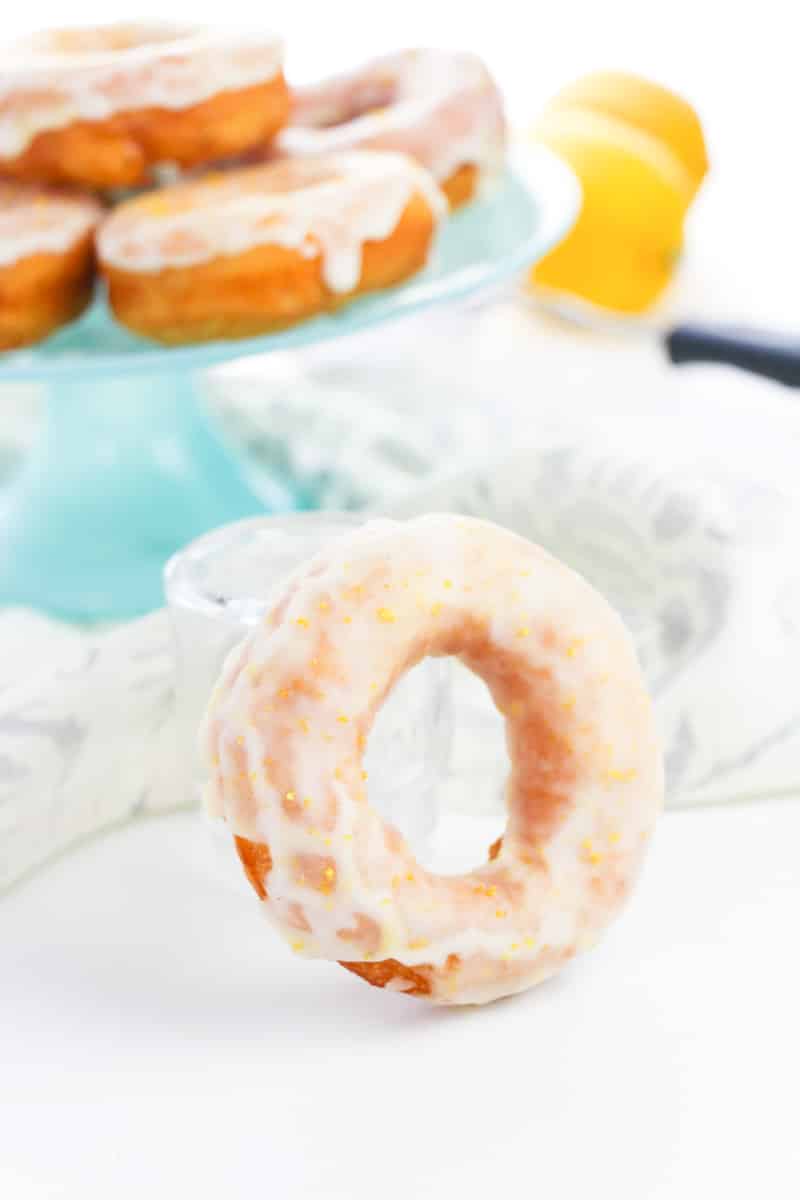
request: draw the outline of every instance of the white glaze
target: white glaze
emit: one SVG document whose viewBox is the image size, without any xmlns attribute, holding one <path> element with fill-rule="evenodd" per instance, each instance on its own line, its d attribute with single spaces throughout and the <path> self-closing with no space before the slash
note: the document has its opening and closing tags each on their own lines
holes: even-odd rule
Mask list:
<svg viewBox="0 0 800 1200">
<path fill-rule="evenodd" d="M 79 121 L 100 121 L 119 113 L 154 107 L 177 109 L 189 108 L 223 91 L 240 89 L 269 81 L 282 69 L 283 43 L 272 34 L 209 29 L 160 23 L 105 26 L 84 32 L 84 36 L 96 38 L 97 50 L 89 43 L 82 52 L 65 51 L 63 39 L 80 36 L 81 30 L 62 30 L 39 34 L 0 49 L 0 157 L 13 157 L 23 152 L 37 134 Z M 104 49 L 104 38 L 128 37 L 132 44 L 122 49 Z"/>
<path fill-rule="evenodd" d="M 177 186 L 121 205 L 102 227 L 97 241 L 101 262 L 127 271 L 156 272 L 168 267 L 183 267 L 242 253 L 258 245 L 277 245 L 295 250 L 310 258 L 322 254 L 323 279 L 332 292 L 347 293 L 355 288 L 359 280 L 364 242 L 389 238 L 413 194 L 422 193 L 437 223 L 447 213 L 445 199 L 427 172 L 402 154 L 355 152 L 310 161 L 283 162 L 240 170 Z"/>
<path fill-rule="evenodd" d="M 591 946 L 618 908 L 633 881 L 662 801 L 662 764 L 651 708 L 628 635 L 607 603 L 571 570 L 508 531 L 473 519 L 429 515 L 404 524 L 379 520 L 335 541 L 288 581 L 281 604 L 228 660 L 210 706 L 204 735 L 211 775 L 206 804 L 212 817 L 225 819 L 232 833 L 270 848 L 267 915 L 297 952 L 345 962 L 395 959 L 408 967 L 423 964 L 437 969 L 431 999 L 443 1003 L 479 1003 L 529 987 L 554 972 L 571 954 Z M 553 689 L 553 715 L 566 729 L 570 755 L 579 766 L 564 819 L 536 847 L 536 870 L 519 853 L 522 835 L 521 816 L 513 811 L 499 858 L 464 877 L 436 877 L 418 867 L 408 848 L 368 804 L 359 772 L 361 748 L 376 706 L 420 634 L 425 646 L 454 633 L 472 618 L 489 622 L 494 654 L 510 652 L 535 675 L 544 673 Z M 328 894 L 298 879 L 298 856 L 319 856 L 333 865 L 334 881 Z M 379 934 L 354 940 L 342 934 L 365 922 Z M 447 978 L 447 959 L 454 954 L 462 960 L 456 981 Z M 298 909 L 311 929 L 298 933 Z M 333 670 L 326 669 L 325 653 L 333 656 Z"/>
<path fill-rule="evenodd" d="M 280 134 L 276 144 L 280 151 L 289 155 L 321 154 L 361 147 L 409 152 L 441 182 L 463 165 L 474 165 L 485 171 L 495 169 L 502 161 L 505 143 L 505 123 L 501 96 L 485 65 L 475 55 L 431 49 L 403 51 L 374 60 L 358 70 L 295 91 L 294 115 L 290 126 Z"/>
<path fill-rule="evenodd" d="M 0 266 L 9 266 L 38 253 L 65 253 L 98 224 L 103 214 L 102 208 L 93 198 L 0 180 Z"/>
</svg>

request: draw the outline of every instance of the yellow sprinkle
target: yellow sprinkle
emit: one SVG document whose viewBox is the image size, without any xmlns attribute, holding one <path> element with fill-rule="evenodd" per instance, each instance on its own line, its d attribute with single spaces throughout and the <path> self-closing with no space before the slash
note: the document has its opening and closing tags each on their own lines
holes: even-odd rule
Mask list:
<svg viewBox="0 0 800 1200">
<path fill-rule="evenodd" d="M 430 609 L 430 614 L 435 617 L 439 615 L 442 609 L 442 604 L 438 602 L 432 605 Z"/>
<path fill-rule="evenodd" d="M 283 688 L 278 691 L 279 697 L 284 698 L 288 698 L 289 694 L 289 689 Z"/>
<path fill-rule="evenodd" d="M 347 840 L 348 841 L 353 839 L 353 834 L 351 833 L 347 833 L 343 835 L 343 840 Z"/>
<path fill-rule="evenodd" d="M 530 577 L 532 571 L 528 570 L 521 570 L 519 574 L 523 577 Z"/>
<path fill-rule="evenodd" d="M 249 779 L 252 781 L 256 781 L 257 777 L 257 772 L 253 771 L 249 773 Z"/>
<path fill-rule="evenodd" d="M 527 638 L 530 634 L 530 630 L 528 626 L 522 626 L 517 629 L 516 634 L 517 638 Z"/>
<path fill-rule="evenodd" d="M 385 898 L 381 900 L 381 905 L 387 906 L 392 904 L 392 899 L 388 897 Z"/>
<path fill-rule="evenodd" d="M 348 624 L 352 623 L 352 617 L 350 616 L 346 616 L 344 617 L 343 618 L 343 623 Z"/>
<path fill-rule="evenodd" d="M 323 844 L 327 846 L 329 846 L 332 844 L 331 839 L 328 835 L 323 838 Z"/>
<path fill-rule="evenodd" d="M 378 609 L 377 614 L 378 619 L 383 623 L 394 623 L 396 620 L 396 616 L 393 610 L 387 607 L 382 607 Z"/>
<path fill-rule="evenodd" d="M 331 898 L 325 901 L 324 907 L 328 911 L 332 911 L 334 907 L 334 902 Z"/>
<path fill-rule="evenodd" d="M 444 588 L 449 589 L 451 589 L 453 586 L 452 580 L 448 579 L 445 579 L 443 583 Z"/>
<path fill-rule="evenodd" d="M 303 617 L 296 618 L 296 625 L 302 628 L 309 628 L 309 623 L 308 619 Z"/>
<path fill-rule="evenodd" d="M 562 708 L 567 711 L 571 711 L 575 706 L 576 702 L 576 698 L 573 694 L 564 698 L 561 705 Z"/>
<path fill-rule="evenodd" d="M 323 734 L 323 739 L 324 741 L 329 743 L 333 741 L 334 739 L 333 735 L 326 733 L 327 734 Z"/>
<path fill-rule="evenodd" d="M 285 794 L 285 798 L 289 801 L 295 801 L 295 791 L 287 791 Z"/>
<path fill-rule="evenodd" d="M 342 767 L 337 767 L 334 772 L 335 779 L 342 781 L 343 777 Z"/>
<path fill-rule="evenodd" d="M 415 877 L 413 873 L 410 872 L 406 874 L 406 880 L 410 882 L 413 882 Z"/>
<path fill-rule="evenodd" d="M 611 831 L 608 836 L 608 840 L 611 844 L 615 844 L 619 842 L 621 838 L 621 835 L 619 831 Z"/>
<path fill-rule="evenodd" d="M 325 600 L 321 600 L 318 605 L 318 609 L 323 612 L 327 611 L 331 608 L 329 601 Z"/>
<path fill-rule="evenodd" d="M 364 954 L 364 960 L 370 960 L 374 957 L 374 953 L 370 951 L 366 951 Z"/>
<path fill-rule="evenodd" d="M 396 887 L 400 885 L 401 881 L 401 876 L 396 874 L 392 878 L 391 883 L 392 887 Z"/>
<path fill-rule="evenodd" d="M 310 827 L 308 831 L 310 836 L 317 836 L 319 831 L 314 827 Z"/>
<path fill-rule="evenodd" d="M 306 810 L 310 807 L 312 802 L 310 797 L 303 798 L 303 806 Z"/>
<path fill-rule="evenodd" d="M 335 871 L 333 867 L 329 866 L 323 872 L 326 879 L 333 880 L 335 876 Z"/>
<path fill-rule="evenodd" d="M 337 722 L 341 724 L 345 724 L 345 725 L 349 723 L 349 717 L 341 713 L 337 718 Z"/>
<path fill-rule="evenodd" d="M 320 665 L 320 661 L 318 657 L 314 657 L 311 659 L 311 663 L 312 667 L 316 667 Z"/>
<path fill-rule="evenodd" d="M 368 778 L 368 773 L 365 769 L 361 771 L 361 776 L 362 780 L 366 781 Z"/>
<path fill-rule="evenodd" d="M 241 747 L 244 743 L 244 738 L 242 735 L 238 735 L 236 739 L 236 743 Z"/>
<path fill-rule="evenodd" d="M 304 884 L 305 882 L 305 876 L 302 874 L 298 874 L 296 877 L 296 882 L 299 884 Z"/>
<path fill-rule="evenodd" d="M 298 721 L 298 725 L 300 729 L 303 733 L 308 733 L 310 728 L 308 719 L 304 718 L 300 718 Z"/>
<path fill-rule="evenodd" d="M 524 945 L 528 948 L 532 948 L 535 944 L 535 939 L 529 936 L 524 938 Z"/>
<path fill-rule="evenodd" d="M 519 943 L 512 943 L 510 947 L 511 952 L 515 952 L 519 951 L 520 947 Z"/>
<path fill-rule="evenodd" d="M 501 919 L 505 918 L 507 915 L 507 910 L 501 909 L 498 908 L 495 913 L 496 918 Z"/>
<path fill-rule="evenodd" d="M 489 898 L 494 896 L 496 892 L 496 888 L 494 885 L 486 886 L 485 893 Z"/>
<path fill-rule="evenodd" d="M 411 950 L 415 950 L 427 948 L 430 943 L 428 939 L 422 938 L 414 939 L 408 942 L 408 948 Z"/>
<path fill-rule="evenodd" d="M 220 765 L 220 761 L 219 757 L 215 755 L 212 759 L 211 762 L 213 767 L 217 767 Z"/>
<path fill-rule="evenodd" d="M 566 654 L 567 652 L 568 657 L 574 657 L 583 644 L 583 638 L 576 638 L 571 641 L 567 647 Z"/>
<path fill-rule="evenodd" d="M 607 773 L 608 778 L 613 781 L 629 782 L 636 777 L 637 771 L 633 768 L 623 770 L 613 769 L 609 769 Z"/>
<path fill-rule="evenodd" d="M 296 952 L 301 951 L 304 947 L 304 942 L 301 940 L 296 940 L 291 943 L 291 949 Z"/>
<path fill-rule="evenodd" d="M 602 856 L 598 853 L 593 851 L 588 856 L 588 860 L 590 864 L 595 865 L 599 864 L 602 860 Z"/>
<path fill-rule="evenodd" d="M 357 741 L 357 745 L 359 749 L 363 749 L 366 745 L 366 736 L 363 734 L 359 734 Z"/>
</svg>

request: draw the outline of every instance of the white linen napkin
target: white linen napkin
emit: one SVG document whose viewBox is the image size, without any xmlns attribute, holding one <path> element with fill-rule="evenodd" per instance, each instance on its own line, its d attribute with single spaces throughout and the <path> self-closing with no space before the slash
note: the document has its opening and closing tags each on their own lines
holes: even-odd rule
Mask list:
<svg viewBox="0 0 800 1200">
<path fill-rule="evenodd" d="M 655 700 L 665 744 L 670 804 L 680 806 L 750 799 L 800 788 L 800 700 L 795 683 L 800 665 L 800 506 L 780 476 L 780 449 L 769 448 L 769 474 L 756 461 L 768 435 L 780 442 L 789 464 L 796 461 L 800 426 L 782 418 L 772 392 L 765 392 L 762 412 L 775 419 L 775 429 L 753 422 L 752 408 L 725 374 L 725 398 L 714 404 L 697 381 L 676 395 L 672 376 L 653 357 L 533 332 L 521 310 L 501 306 L 436 324 L 440 353 L 410 354 L 411 330 L 363 348 L 299 362 L 284 355 L 240 365 L 212 380 L 216 401 L 245 450 L 268 469 L 291 472 L 328 507 L 369 507 L 400 516 L 436 509 L 474 513 L 501 522 L 540 542 L 582 572 L 618 606 L 633 632 Z M 0 612 L 0 888 L 83 837 L 133 817 L 191 803 L 189 747 L 179 744 L 173 719 L 169 633 L 164 612 L 110 631 L 79 632 L 29 612 Z M 457 737 L 444 803 L 465 813 L 499 810 L 504 753 L 501 730 L 481 688 L 454 667 Z M 713 451 L 721 411 L 740 439 L 728 438 L 723 463 Z M 555 391 L 550 402 L 530 396 L 532 380 Z M 698 452 L 687 455 L 687 433 Z"/>
</svg>

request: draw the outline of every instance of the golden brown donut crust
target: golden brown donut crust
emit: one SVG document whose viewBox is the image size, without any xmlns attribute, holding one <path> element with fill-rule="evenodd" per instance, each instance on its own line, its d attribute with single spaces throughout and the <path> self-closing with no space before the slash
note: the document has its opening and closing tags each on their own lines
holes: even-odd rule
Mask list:
<svg viewBox="0 0 800 1200">
<path fill-rule="evenodd" d="M 473 198 L 477 188 L 480 174 L 478 167 L 473 164 L 464 164 L 454 170 L 447 179 L 439 184 L 448 201 L 451 209 L 455 209 L 468 202 Z"/>
<path fill-rule="evenodd" d="M 35 343 L 81 314 L 91 300 L 94 275 L 93 236 L 89 232 L 64 253 L 37 253 L 0 268 L 0 350 L 14 349 Z"/>
<path fill-rule="evenodd" d="M 172 162 L 189 167 L 233 156 L 271 138 L 287 122 L 290 95 L 282 72 L 265 83 L 220 93 L 200 103 L 180 110 L 153 107 L 114 115 L 101 121 L 82 121 L 37 134 L 22 153 L 12 158 L 0 158 L 0 173 L 20 181 L 75 184 L 98 189 L 134 186 L 146 182 L 150 166 L 160 162 Z"/>
<path fill-rule="evenodd" d="M 333 310 L 359 294 L 385 288 L 404 280 L 424 265 L 435 230 L 435 218 L 423 194 L 414 192 L 393 232 L 386 239 L 364 243 L 359 285 L 350 293 L 334 293 L 324 283 L 322 256 L 306 257 L 294 250 L 275 245 L 258 246 L 242 253 L 183 268 L 167 268 L 157 272 L 132 272 L 101 264 L 108 283 L 110 305 L 119 321 L 136 332 L 170 345 L 212 340 L 243 338 L 277 330 L 322 312 Z"/>
</svg>

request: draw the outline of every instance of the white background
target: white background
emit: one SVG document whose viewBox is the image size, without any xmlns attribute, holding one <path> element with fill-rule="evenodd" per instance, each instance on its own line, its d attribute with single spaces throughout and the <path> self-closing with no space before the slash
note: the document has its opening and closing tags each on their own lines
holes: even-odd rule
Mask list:
<svg viewBox="0 0 800 1200">
<path fill-rule="evenodd" d="M 55 865 L 0 903 L 0 1195 L 15 1200 L 34 1198 L 248 1197 L 440 1200 L 509 1195 L 657 1200 L 763 1196 L 783 1200 L 800 1195 L 796 1118 L 798 976 L 796 923 L 800 905 L 800 805 L 790 803 L 670 816 L 664 820 L 640 895 L 607 942 L 560 980 L 526 997 L 478 1012 L 442 1013 L 373 991 L 331 966 L 293 963 L 260 925 L 254 910 L 209 878 L 201 832 L 187 817 L 154 822 L 93 845 Z M 253 24 L 261 15 L 287 35 L 290 76 L 301 79 L 401 44 L 461 45 L 483 53 L 505 86 L 512 116 L 523 126 L 562 82 L 595 66 L 629 67 L 673 85 L 695 101 L 706 122 L 714 170 L 692 216 L 687 264 L 672 301 L 674 311 L 793 325 L 798 322 L 800 175 L 797 162 L 797 37 L 790 5 L 689 2 L 424 3 L 326 2 L 270 6 L 226 0 L 225 19 Z M 130 14 L 121 4 L 31 2 L 5 6 L 2 31 Z M 183 0 L 168 5 L 170 18 L 219 19 L 221 4 Z"/>
</svg>

